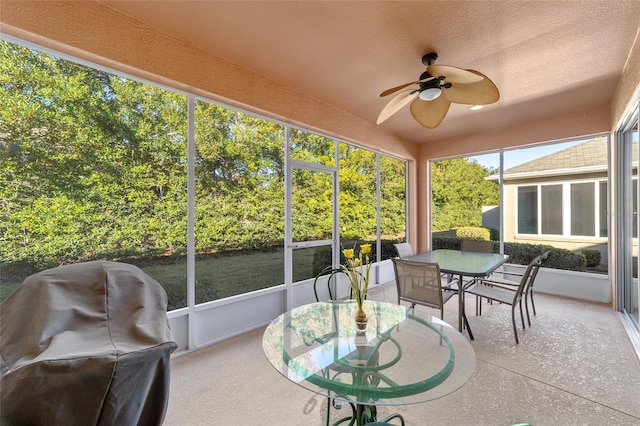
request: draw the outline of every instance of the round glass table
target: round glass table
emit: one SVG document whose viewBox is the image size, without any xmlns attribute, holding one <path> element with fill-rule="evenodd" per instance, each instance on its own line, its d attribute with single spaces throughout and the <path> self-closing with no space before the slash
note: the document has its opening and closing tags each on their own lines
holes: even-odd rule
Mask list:
<svg viewBox="0 0 640 426">
<path fill-rule="evenodd" d="M 366 328 L 360 330 L 355 321 L 357 306 L 353 301 L 336 302 L 319 302 L 301 306 L 279 316 L 266 328 L 263 338 L 263 351 L 273 367 L 289 380 L 313 392 L 351 404 L 355 421 L 359 425 L 376 419 L 375 406 L 412 404 L 432 400 L 449 394 L 464 385 L 475 371 L 476 360 L 474 351 L 467 339 L 450 325 L 433 316 L 420 316 L 405 306 L 382 302 L 366 301 L 363 307 L 368 317 Z"/>
</svg>

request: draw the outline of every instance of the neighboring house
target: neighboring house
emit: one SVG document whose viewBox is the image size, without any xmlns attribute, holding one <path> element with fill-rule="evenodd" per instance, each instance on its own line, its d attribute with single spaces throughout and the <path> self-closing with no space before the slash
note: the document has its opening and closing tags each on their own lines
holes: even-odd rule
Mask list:
<svg viewBox="0 0 640 426">
<path fill-rule="evenodd" d="M 549 155 L 522 164 L 504 171 L 504 241 L 537 244 L 547 244 L 573 251 L 579 251 L 585 249 L 599 249 L 602 254 L 602 263 L 607 263 L 608 214 L 607 209 L 607 137 L 599 137 Z M 634 198 L 633 205 L 637 206 L 637 150 L 634 149 L 632 162 L 634 170 L 633 188 Z M 489 210 L 483 214 L 483 218 L 488 218 L 496 213 Z M 486 179 L 498 181 L 499 175 L 491 175 Z M 634 243 L 634 255 L 637 255 L 637 239 Z M 637 229 L 634 225 L 634 238 L 637 238 Z"/>
</svg>

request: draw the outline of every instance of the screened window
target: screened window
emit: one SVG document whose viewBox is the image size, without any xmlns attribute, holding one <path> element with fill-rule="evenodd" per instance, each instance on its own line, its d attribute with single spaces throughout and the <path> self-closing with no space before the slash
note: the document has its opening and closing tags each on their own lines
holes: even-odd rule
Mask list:
<svg viewBox="0 0 640 426">
<path fill-rule="evenodd" d="M 292 234 L 295 241 L 331 240 L 336 219 L 341 221 L 343 236 L 374 241 L 384 230 L 384 238 L 397 239 L 405 234 L 405 162 L 340 143 L 340 200 L 344 218 L 334 218 L 334 174 L 337 170 L 335 140 L 193 97 L 55 57 L 0 40 L 0 68 L 7 71 L 5 80 L 13 83 L 0 86 L 0 105 L 13 105 L 0 134 L 0 195 L 3 205 L 0 302 L 29 274 L 54 266 L 95 259 L 118 260 L 136 264 L 166 288 L 169 311 L 187 306 L 187 286 L 195 285 L 195 304 L 202 303 L 279 285 L 285 282 L 285 150 L 288 141 L 291 162 L 302 167 L 292 171 Z M 324 256 L 323 247 L 312 247 L 293 252 L 293 281 L 314 277 L 314 264 Z M 187 275 L 187 257 L 195 256 L 195 275 Z M 188 129 L 193 129 L 195 155 L 189 155 Z M 194 211 L 193 234 L 188 233 L 189 211 Z M 194 120 L 189 122 L 189 102 L 195 102 Z M 193 202 L 187 194 L 193 183 Z"/>
<path fill-rule="evenodd" d="M 195 278 L 196 303 L 211 301 L 281 284 L 284 280 L 284 126 L 276 123 L 203 101 L 196 101 L 195 136 L 196 147 L 195 170 L 195 249 L 196 255 Z"/>
</svg>

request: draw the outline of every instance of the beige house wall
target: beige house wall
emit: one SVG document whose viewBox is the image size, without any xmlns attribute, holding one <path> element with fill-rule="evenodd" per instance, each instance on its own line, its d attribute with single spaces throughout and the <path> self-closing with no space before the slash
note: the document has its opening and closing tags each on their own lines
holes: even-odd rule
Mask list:
<svg viewBox="0 0 640 426">
<path fill-rule="evenodd" d="M 502 208 L 505 217 L 504 224 L 504 242 L 510 242 L 532 244 L 539 244 L 548 245 L 569 250 L 573 252 L 579 252 L 585 249 L 596 249 L 600 251 L 602 255 L 601 263 L 608 264 L 608 243 L 607 238 L 585 237 L 568 237 L 529 235 L 517 235 L 516 208 L 517 196 L 516 185 L 510 184 L 504 184 L 504 204 Z M 535 184 L 540 183 L 531 181 L 529 184 Z"/>
</svg>

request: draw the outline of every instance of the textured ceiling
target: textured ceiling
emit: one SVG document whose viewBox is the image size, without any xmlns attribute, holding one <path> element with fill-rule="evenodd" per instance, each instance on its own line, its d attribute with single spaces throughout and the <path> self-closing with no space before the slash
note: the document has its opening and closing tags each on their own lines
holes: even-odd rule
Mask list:
<svg viewBox="0 0 640 426">
<path fill-rule="evenodd" d="M 640 26 L 640 1 L 511 1 L 432 1 L 428 2 L 320 1 L 159 1 L 102 1 L 108 6 L 212 53 L 328 103 L 373 123 L 389 98 L 378 97 L 383 90 L 418 79 L 424 68 L 420 57 L 431 51 L 439 53 L 438 64 L 477 70 L 491 78 L 500 90 L 501 100 L 478 111 L 470 111 L 468 106 L 453 104 L 447 116 L 437 129 L 429 130 L 416 123 L 406 107 L 382 124 L 385 129 L 407 140 L 420 143 L 542 119 L 546 116 L 578 111 L 610 103 Z"/>
</svg>

